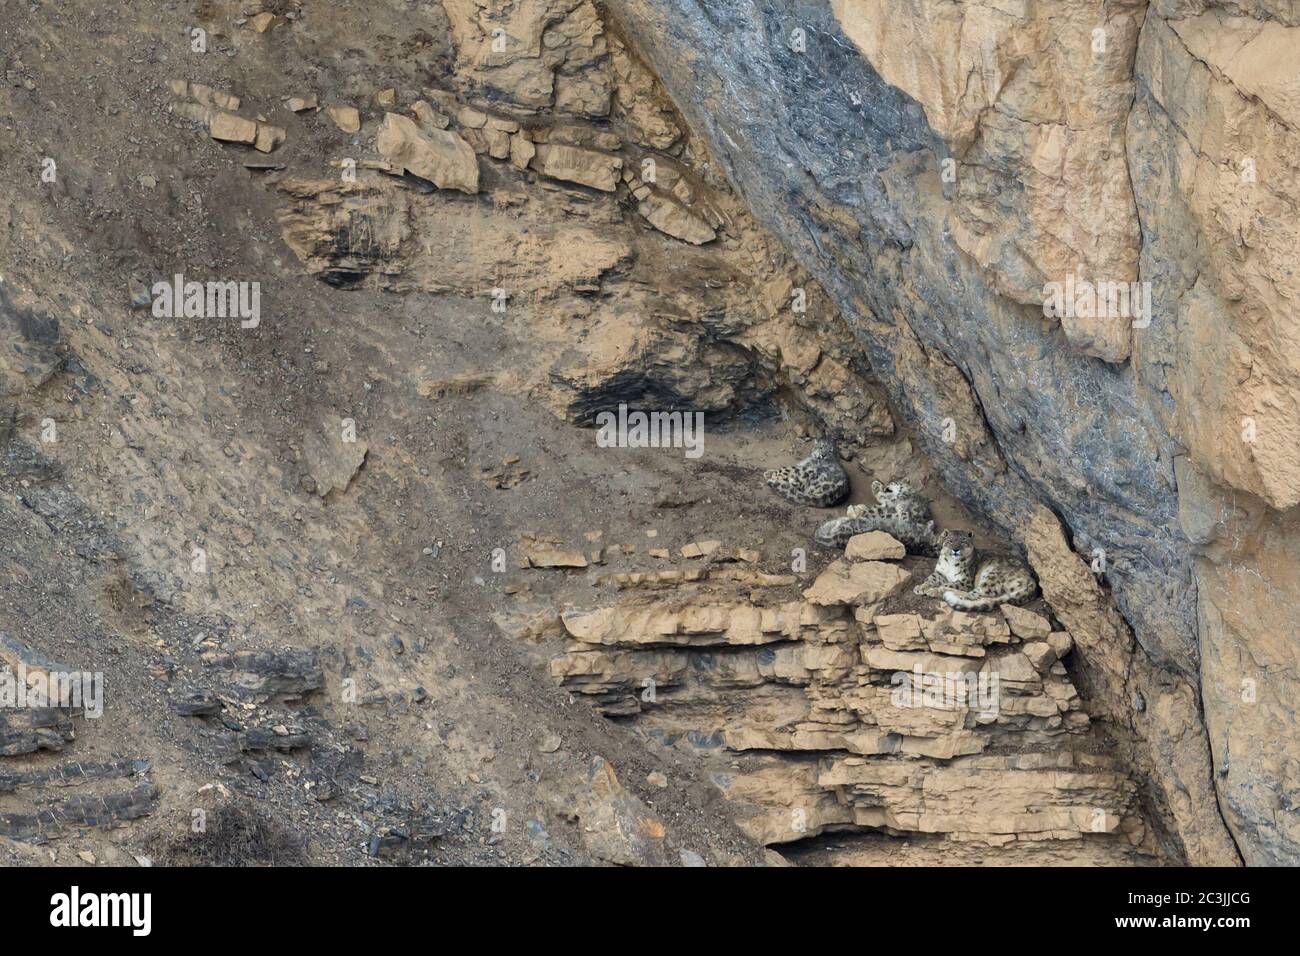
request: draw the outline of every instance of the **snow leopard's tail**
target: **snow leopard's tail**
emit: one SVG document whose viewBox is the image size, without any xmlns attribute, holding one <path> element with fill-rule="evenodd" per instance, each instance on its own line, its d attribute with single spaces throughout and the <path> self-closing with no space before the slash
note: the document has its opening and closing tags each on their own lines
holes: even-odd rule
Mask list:
<svg viewBox="0 0 1300 956">
<path fill-rule="evenodd" d="M 958 610 L 983 612 L 992 610 L 1003 604 L 1019 604 L 1031 597 L 1036 589 L 1032 581 L 1012 581 L 1002 593 L 987 595 L 974 592 L 963 592 L 952 590 L 945 590 L 942 595 L 947 604 Z"/>
</svg>

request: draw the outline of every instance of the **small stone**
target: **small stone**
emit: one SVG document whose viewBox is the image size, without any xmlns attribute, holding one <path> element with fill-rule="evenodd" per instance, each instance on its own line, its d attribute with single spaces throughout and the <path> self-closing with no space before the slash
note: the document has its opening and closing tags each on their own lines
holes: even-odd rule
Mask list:
<svg viewBox="0 0 1300 956">
<path fill-rule="evenodd" d="M 334 105 L 327 107 L 326 112 L 329 117 L 342 132 L 349 133 L 357 133 L 360 129 L 360 115 L 356 108 L 344 105 Z"/>
<path fill-rule="evenodd" d="M 665 774 L 659 771 L 652 771 L 647 776 L 647 782 L 658 789 L 665 789 L 668 785 L 668 780 Z"/>
<path fill-rule="evenodd" d="M 93 866 L 97 861 L 95 855 L 89 851 L 81 851 L 76 855 L 84 862 Z"/>
<path fill-rule="evenodd" d="M 488 118 L 487 114 L 468 106 L 463 106 L 457 113 L 456 120 L 462 126 L 471 129 L 480 129 L 486 126 Z"/>
<path fill-rule="evenodd" d="M 250 18 L 249 23 L 257 33 L 262 34 L 273 28 L 281 20 L 277 16 L 269 12 L 262 12 Z"/>
<path fill-rule="evenodd" d="M 486 132 L 488 148 L 488 153 L 493 159 L 503 160 L 509 158 L 511 145 L 509 134 L 503 131 L 489 128 Z"/>
<path fill-rule="evenodd" d="M 396 90 L 393 88 L 387 88 L 377 92 L 374 97 L 375 104 L 380 108 L 387 111 L 393 109 L 396 105 Z"/>
<path fill-rule="evenodd" d="M 681 555 L 686 558 L 696 558 L 710 555 L 720 547 L 721 543 L 719 540 L 706 540 L 702 541 L 692 542 L 682 547 L 680 550 Z"/>
<path fill-rule="evenodd" d="M 269 153 L 275 150 L 286 138 L 286 132 L 283 128 L 264 123 L 258 124 L 256 137 L 254 145 L 257 150 L 264 153 Z"/>
<path fill-rule="evenodd" d="M 525 829 L 530 840 L 541 849 L 545 850 L 550 848 L 550 838 L 548 833 L 544 826 L 540 821 L 531 818 L 525 822 Z"/>
<path fill-rule="evenodd" d="M 447 116 L 433 108 L 426 100 L 416 101 L 412 108 L 412 112 L 415 116 L 417 121 L 423 126 L 435 129 L 446 129 L 451 122 Z"/>
<path fill-rule="evenodd" d="M 318 99 L 317 95 L 313 93 L 303 97 L 292 97 L 287 100 L 286 107 L 291 111 L 296 113 L 311 109 L 315 109 L 318 105 Z"/>
<path fill-rule="evenodd" d="M 870 531 L 850 538 L 845 547 L 845 557 L 852 561 L 899 560 L 906 556 L 906 547 L 890 535 L 881 531 Z"/>
<path fill-rule="evenodd" d="M 233 142 L 251 145 L 257 140 L 258 125 L 255 121 L 249 120 L 230 113 L 218 112 L 213 115 L 209 128 L 211 138 L 221 141 Z"/>
<path fill-rule="evenodd" d="M 588 566 L 588 560 L 582 551 L 559 547 L 555 542 L 525 537 L 521 539 L 521 546 L 523 550 L 526 566 L 536 568 L 583 568 Z"/>
<path fill-rule="evenodd" d="M 1040 615 L 1012 604 L 1005 604 L 1000 607 L 1003 614 L 1012 633 L 1023 640 L 1040 640 L 1046 638 L 1051 630 L 1049 621 Z"/>
<path fill-rule="evenodd" d="M 533 143 L 522 133 L 518 133 L 510 137 L 510 163 L 520 169 L 526 168 L 534 157 L 536 149 Z"/>
<path fill-rule="evenodd" d="M 1022 648 L 1024 654 L 1039 673 L 1047 673 L 1057 659 L 1055 650 L 1045 641 L 1031 641 L 1024 644 Z"/>
<path fill-rule="evenodd" d="M 1068 632 L 1061 631 L 1048 634 L 1046 639 L 1048 644 L 1052 647 L 1058 659 L 1062 659 L 1069 654 L 1073 647 L 1073 642 L 1072 638 Z"/>
<path fill-rule="evenodd" d="M 687 849 L 680 849 L 679 856 L 682 866 L 687 867 L 705 867 L 708 865 L 701 855 L 694 851 Z"/>
<path fill-rule="evenodd" d="M 542 753 L 554 753 L 560 749 L 562 743 L 562 739 L 560 735 L 553 732 L 546 732 L 539 740 L 537 744 L 537 749 Z"/>
</svg>

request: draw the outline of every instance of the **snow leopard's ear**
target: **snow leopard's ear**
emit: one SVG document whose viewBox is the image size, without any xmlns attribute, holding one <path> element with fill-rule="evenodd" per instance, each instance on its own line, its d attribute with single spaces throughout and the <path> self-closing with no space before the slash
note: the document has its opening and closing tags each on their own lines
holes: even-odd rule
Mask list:
<svg viewBox="0 0 1300 956">
<path fill-rule="evenodd" d="M 883 491 L 884 487 L 879 480 L 873 480 L 871 484 L 873 494 L 878 497 Z"/>
</svg>

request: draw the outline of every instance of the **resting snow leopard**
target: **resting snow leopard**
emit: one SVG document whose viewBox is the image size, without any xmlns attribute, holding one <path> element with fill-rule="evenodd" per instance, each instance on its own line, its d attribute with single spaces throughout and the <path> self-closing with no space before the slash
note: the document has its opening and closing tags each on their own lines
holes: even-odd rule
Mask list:
<svg viewBox="0 0 1300 956">
<path fill-rule="evenodd" d="M 940 535 L 937 562 L 934 570 L 924 582 L 913 589 L 916 594 L 943 598 L 950 606 L 965 611 L 988 611 L 1004 603 L 1021 604 L 1033 597 L 1038 587 L 1030 570 L 1016 559 L 993 555 L 979 555 L 973 545 L 972 534 L 962 531 L 945 531 Z"/>
<path fill-rule="evenodd" d="M 824 546 L 843 547 L 852 536 L 876 530 L 887 532 L 905 545 L 909 553 L 934 554 L 936 547 L 936 534 L 928 503 L 920 497 L 906 480 L 896 479 L 885 485 L 878 481 L 872 481 L 872 488 L 877 502 L 875 506 L 853 505 L 848 508 L 846 516 L 825 522 L 816 531 L 815 540 Z"/>
<path fill-rule="evenodd" d="M 811 453 L 797 464 L 767 471 L 763 474 L 766 484 L 784 498 L 796 504 L 820 507 L 829 507 L 842 500 L 849 492 L 850 488 L 848 476 L 839 462 L 834 444 L 825 438 L 814 442 Z"/>
</svg>

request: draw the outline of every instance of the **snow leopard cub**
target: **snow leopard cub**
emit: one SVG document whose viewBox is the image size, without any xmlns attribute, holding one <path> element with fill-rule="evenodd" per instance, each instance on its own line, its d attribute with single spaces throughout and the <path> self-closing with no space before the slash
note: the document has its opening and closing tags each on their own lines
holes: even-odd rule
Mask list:
<svg viewBox="0 0 1300 956">
<path fill-rule="evenodd" d="M 833 441 L 820 439 L 814 442 L 810 455 L 794 465 L 766 471 L 764 477 L 766 484 L 784 498 L 794 504 L 827 507 L 834 505 L 848 495 L 850 488 L 848 476 L 841 465 Z"/>
<path fill-rule="evenodd" d="M 918 494 L 906 480 L 896 479 L 886 485 L 877 480 L 871 483 L 877 504 L 873 506 L 862 504 L 849 506 L 845 517 L 833 519 L 822 524 L 815 533 L 815 540 L 820 544 L 833 547 L 843 547 L 852 536 L 876 530 L 887 532 L 905 545 L 909 553 L 934 553 L 936 540 L 934 525 L 928 502 Z"/>
</svg>

